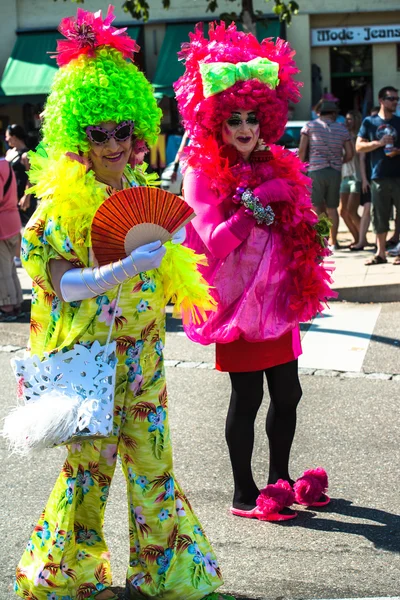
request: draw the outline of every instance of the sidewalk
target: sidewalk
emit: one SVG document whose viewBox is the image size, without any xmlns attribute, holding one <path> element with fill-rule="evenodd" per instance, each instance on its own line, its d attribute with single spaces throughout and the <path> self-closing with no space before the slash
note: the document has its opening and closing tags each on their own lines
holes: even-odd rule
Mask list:
<svg viewBox="0 0 400 600">
<path fill-rule="evenodd" d="M 400 266 L 393 265 L 393 258 L 388 257 L 388 264 L 365 267 L 364 262 L 375 252 L 372 245 L 365 250 L 358 252 L 352 252 L 347 248 L 351 241 L 351 235 L 345 231 L 339 231 L 338 240 L 341 248 L 334 253 L 330 260 L 334 262 L 334 271 L 332 275 L 334 282 L 333 287 L 339 294 L 338 299 L 352 302 L 375 303 L 400 301 Z M 30 280 L 24 269 L 18 268 L 18 274 L 24 294 L 24 300 L 30 301 L 31 291 L 30 293 L 31 284 Z M 369 231 L 369 241 L 373 241 L 374 235 Z"/>
<path fill-rule="evenodd" d="M 393 258 L 388 257 L 388 263 L 381 265 L 365 266 L 365 261 L 373 255 L 375 251 L 374 247 L 370 246 L 362 252 L 351 252 L 348 247 L 352 240 L 352 236 L 346 231 L 339 231 L 338 241 L 341 248 L 335 252 L 331 258 L 334 263 L 335 269 L 332 276 L 334 281 L 333 287 L 339 294 L 339 300 L 345 300 L 351 302 L 375 303 L 382 302 L 392 302 L 400 300 L 400 265 L 393 265 Z M 369 232 L 368 239 L 372 242 L 375 235 Z"/>
</svg>

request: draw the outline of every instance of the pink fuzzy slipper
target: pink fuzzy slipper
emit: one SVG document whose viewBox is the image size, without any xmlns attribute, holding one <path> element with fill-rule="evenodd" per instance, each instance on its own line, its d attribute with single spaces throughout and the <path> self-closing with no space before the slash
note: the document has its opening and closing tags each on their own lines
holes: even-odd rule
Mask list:
<svg viewBox="0 0 400 600">
<path fill-rule="evenodd" d="M 283 514 L 279 511 L 292 505 L 294 501 L 294 494 L 289 482 L 282 480 L 278 480 L 277 484 L 270 484 L 261 490 L 256 502 L 257 506 L 253 509 L 249 511 L 234 508 L 230 508 L 232 515 L 239 516 L 246 518 L 255 518 L 262 521 L 268 521 L 273 522 L 290 520 L 297 516 L 296 512 L 289 514 Z"/>
<path fill-rule="evenodd" d="M 326 472 L 323 468 L 319 467 L 318 468 L 305 471 L 301 477 L 294 483 L 293 488 L 296 503 L 306 506 L 313 507 L 320 507 L 325 506 L 330 503 L 330 498 L 326 494 L 328 486 L 328 477 Z"/>
</svg>

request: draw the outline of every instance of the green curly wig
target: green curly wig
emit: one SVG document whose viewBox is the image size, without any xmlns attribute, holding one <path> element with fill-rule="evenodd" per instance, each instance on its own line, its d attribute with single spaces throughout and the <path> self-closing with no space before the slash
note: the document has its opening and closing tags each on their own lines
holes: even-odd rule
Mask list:
<svg viewBox="0 0 400 600">
<path fill-rule="evenodd" d="M 144 140 L 150 145 L 156 142 L 159 131 L 161 111 L 157 106 L 151 85 L 133 63 L 126 61 L 118 50 L 108 46 L 102 46 L 96 49 L 94 58 L 83 54 L 59 70 L 55 77 L 50 94 L 45 105 L 43 130 L 43 145 L 53 154 L 59 155 L 68 152 L 88 152 L 90 147 L 85 131 L 87 126 L 109 121 L 121 122 L 125 120 L 133 120 L 135 124 L 134 134 L 136 138 Z"/>
</svg>

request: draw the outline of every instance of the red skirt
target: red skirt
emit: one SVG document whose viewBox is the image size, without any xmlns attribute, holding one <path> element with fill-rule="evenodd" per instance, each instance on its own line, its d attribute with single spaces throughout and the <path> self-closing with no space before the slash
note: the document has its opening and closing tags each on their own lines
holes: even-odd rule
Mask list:
<svg viewBox="0 0 400 600">
<path fill-rule="evenodd" d="M 220 371 L 229 372 L 242 372 L 259 371 L 295 360 L 302 353 L 299 327 L 296 328 L 280 337 L 275 340 L 268 340 L 261 342 L 249 342 L 241 338 L 233 342 L 225 344 L 216 343 L 216 369 Z"/>
</svg>

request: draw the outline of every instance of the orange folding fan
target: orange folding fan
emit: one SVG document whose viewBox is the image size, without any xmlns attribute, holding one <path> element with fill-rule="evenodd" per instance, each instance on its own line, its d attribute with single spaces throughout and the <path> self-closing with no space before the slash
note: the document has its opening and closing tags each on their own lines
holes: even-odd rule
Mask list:
<svg viewBox="0 0 400 600">
<path fill-rule="evenodd" d="M 99 207 L 92 222 L 91 235 L 93 252 L 100 266 L 123 258 L 140 246 L 158 240 L 164 243 L 172 238 L 173 234 L 196 216 L 193 209 L 188 206 L 186 202 L 174 194 L 157 188 L 143 187 L 135 187 L 119 191 L 112 195 Z"/>
</svg>

